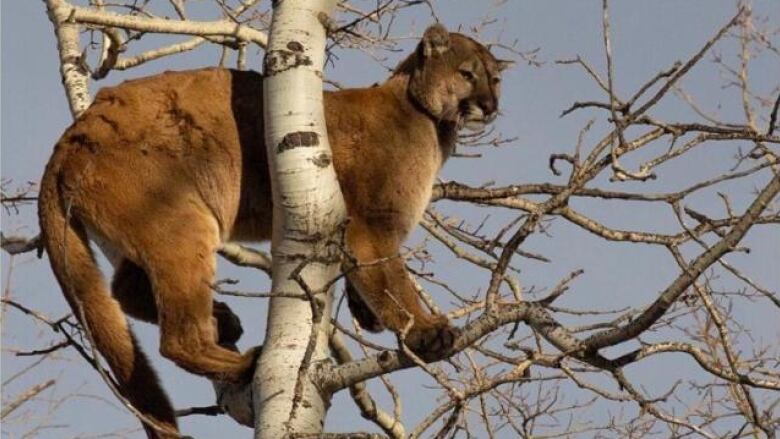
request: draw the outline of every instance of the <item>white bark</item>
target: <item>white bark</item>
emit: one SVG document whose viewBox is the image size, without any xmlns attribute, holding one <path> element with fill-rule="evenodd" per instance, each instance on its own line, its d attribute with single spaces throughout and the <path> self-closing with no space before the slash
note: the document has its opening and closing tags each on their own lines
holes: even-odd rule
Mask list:
<svg viewBox="0 0 780 439">
<path fill-rule="evenodd" d="M 294 433 L 316 434 L 322 431 L 329 396 L 320 394 L 310 378 L 317 362 L 327 359 L 327 329 L 330 314 L 331 288 L 326 288 L 339 272 L 339 250 L 331 242 L 338 241 L 345 215 L 345 207 L 333 166 L 327 135 L 322 100 L 322 73 L 326 35 L 322 22 L 335 7 L 335 0 L 287 0 L 275 3 L 268 47 L 265 60 L 264 103 L 265 132 L 273 185 L 274 210 L 272 251 L 273 257 L 273 278 L 272 293 L 290 293 L 314 296 L 314 300 L 275 297 L 270 300 L 265 343 L 253 384 L 256 438 L 277 438 Z M 296 280 L 295 274 L 300 271 L 301 276 Z"/>
<path fill-rule="evenodd" d="M 82 54 L 79 43 L 79 25 L 71 20 L 70 16 L 72 8 L 67 2 L 60 0 L 46 0 L 47 13 L 53 25 L 57 41 L 60 63 L 60 70 L 64 87 L 72 116 L 76 118 L 91 105 L 91 99 L 88 87 L 89 74 L 82 59 Z"/>
<path fill-rule="evenodd" d="M 120 71 L 129 69 L 145 63 L 151 61 L 167 56 L 193 50 L 209 40 L 201 37 L 195 37 L 186 41 L 169 45 L 145 52 L 130 58 L 124 58 L 117 61 L 112 70 Z"/>
<path fill-rule="evenodd" d="M 46 0 L 50 3 L 54 2 L 63 4 L 67 8 L 66 17 L 75 22 L 99 26 L 113 27 L 152 33 L 163 33 L 189 35 L 204 37 L 215 36 L 233 37 L 241 41 L 247 41 L 255 43 L 262 47 L 266 46 L 266 35 L 262 32 L 247 25 L 239 24 L 229 20 L 210 21 L 178 20 L 173 20 L 135 15 L 125 15 L 72 5 L 60 0 Z"/>
</svg>

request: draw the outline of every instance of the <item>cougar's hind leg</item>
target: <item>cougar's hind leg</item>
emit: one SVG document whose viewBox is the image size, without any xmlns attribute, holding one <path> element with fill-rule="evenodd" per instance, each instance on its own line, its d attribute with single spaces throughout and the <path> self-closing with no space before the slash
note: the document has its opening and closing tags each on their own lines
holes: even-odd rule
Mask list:
<svg viewBox="0 0 780 439">
<path fill-rule="evenodd" d="M 188 371 L 216 379 L 232 381 L 242 381 L 250 378 L 256 355 L 255 350 L 243 355 L 218 345 L 217 330 L 212 317 L 214 310 L 211 286 L 214 278 L 219 237 L 216 221 L 202 209 L 180 205 L 160 224 L 186 225 L 187 234 L 169 230 L 158 231 L 157 236 L 165 236 L 165 243 L 143 248 L 142 259 L 146 265 L 145 270 L 149 277 L 158 308 L 158 318 L 161 334 L 160 350 L 163 355 Z"/>
<path fill-rule="evenodd" d="M 147 322 L 157 324 L 158 320 L 157 308 L 150 280 L 145 271 L 139 266 L 127 259 L 123 259 L 116 268 L 111 286 L 113 295 L 119 302 L 124 312 L 134 318 Z M 239 319 L 224 302 L 213 301 L 213 315 L 217 329 L 219 345 L 233 347 L 244 332 Z"/>
<path fill-rule="evenodd" d="M 120 394 L 132 403 L 136 409 L 169 433 L 162 433 L 145 424 L 147 435 L 151 438 L 178 438 L 175 414 L 170 402 L 146 356 L 138 345 L 118 302 L 113 298 L 90 249 L 85 230 L 78 218 L 70 217 L 70 203 L 66 210 L 53 175 L 46 175 L 42 181 L 39 205 L 43 241 L 53 270 L 74 313 L 89 332 L 96 347 L 108 364 L 116 380 Z"/>
<path fill-rule="evenodd" d="M 357 261 L 358 266 L 348 272 L 349 282 L 354 286 L 362 300 L 383 325 L 397 333 L 407 330 L 405 342 L 415 353 L 426 359 L 434 359 L 450 349 L 455 337 L 455 331 L 444 315 L 432 314 L 423 308 L 413 283 L 399 254 L 400 242 L 389 237 L 386 231 L 373 229 L 354 219 L 350 224 L 347 233 L 347 243 Z"/>
</svg>

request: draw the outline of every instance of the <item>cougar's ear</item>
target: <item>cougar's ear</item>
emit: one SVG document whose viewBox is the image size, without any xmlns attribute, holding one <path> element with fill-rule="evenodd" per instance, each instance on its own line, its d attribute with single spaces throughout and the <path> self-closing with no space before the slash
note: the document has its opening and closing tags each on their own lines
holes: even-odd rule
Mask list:
<svg viewBox="0 0 780 439">
<path fill-rule="evenodd" d="M 515 65 L 515 61 L 511 60 L 503 60 L 497 59 L 499 60 L 496 60 L 498 67 L 499 71 L 503 71 Z"/>
<path fill-rule="evenodd" d="M 427 29 L 423 35 L 421 42 L 424 57 L 428 58 L 435 54 L 437 55 L 446 52 L 450 47 L 450 39 L 448 30 L 442 24 L 434 24 Z"/>
</svg>

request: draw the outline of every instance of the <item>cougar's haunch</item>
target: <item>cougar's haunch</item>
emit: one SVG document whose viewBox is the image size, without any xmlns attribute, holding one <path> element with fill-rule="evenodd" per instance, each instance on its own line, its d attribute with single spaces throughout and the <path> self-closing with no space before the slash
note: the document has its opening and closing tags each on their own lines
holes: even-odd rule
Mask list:
<svg viewBox="0 0 780 439">
<path fill-rule="evenodd" d="M 43 241 L 55 274 L 70 305 L 89 330 L 116 377 L 121 391 L 140 411 L 176 432 L 174 410 L 128 326 L 125 314 L 160 325 L 162 354 L 187 370 L 213 378 L 236 381 L 250 378 L 257 351 L 240 354 L 229 348 L 242 335 L 239 321 L 226 305 L 213 301 L 210 287 L 215 273 L 215 252 L 221 242 L 232 240 L 259 241 L 271 238 L 272 205 L 262 118 L 262 77 L 256 73 L 217 69 L 169 72 L 100 91 L 91 107 L 62 135 L 47 166 L 40 186 L 39 209 Z M 421 218 L 438 171 L 454 147 L 458 130 L 490 122 L 497 113 L 500 71 L 505 65 L 474 40 L 436 25 L 427 30 L 415 52 L 405 59 L 387 81 L 375 87 L 325 93 L 324 105 L 334 164 L 350 217 L 345 240 L 359 266 L 348 273 L 350 307 L 360 323 L 375 331 L 387 328 L 400 333 L 413 318 L 405 343 L 426 359 L 450 347 L 455 333 L 444 316 L 431 314 L 422 307 L 398 249 Z M 91 238 L 100 244 L 116 268 L 111 286 L 102 278 L 88 243 Z M 149 437 L 168 437 L 148 427 Z"/>
</svg>

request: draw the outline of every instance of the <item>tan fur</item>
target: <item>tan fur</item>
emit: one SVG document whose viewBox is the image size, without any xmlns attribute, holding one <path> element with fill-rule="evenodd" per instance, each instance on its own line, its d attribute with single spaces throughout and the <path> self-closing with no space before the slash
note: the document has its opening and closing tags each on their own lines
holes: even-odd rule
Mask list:
<svg viewBox="0 0 780 439">
<path fill-rule="evenodd" d="M 183 72 L 169 72 L 100 91 L 91 107 L 62 136 L 42 178 L 39 209 L 44 241 L 54 271 L 77 316 L 83 310 L 85 321 L 120 384 L 120 390 L 138 409 L 165 425 L 176 428 L 174 413 L 152 369 L 134 340 L 123 313 L 161 325 L 161 353 L 192 373 L 235 381 L 249 378 L 256 352 L 240 354 L 228 348 L 241 336 L 241 325 L 225 305 L 213 301 L 210 288 L 215 272 L 215 250 L 223 240 L 263 241 L 270 238 L 272 210 L 262 119 L 262 78 L 256 73 L 214 69 Z M 360 310 L 360 321 L 376 331 L 384 326 L 398 333 L 413 319 L 406 344 L 425 357 L 448 348 L 454 335 L 445 317 L 428 313 L 421 305 L 399 252 L 400 246 L 419 221 L 429 199 L 435 176 L 454 146 L 458 128 L 469 122 L 490 121 L 497 110 L 499 62 L 475 41 L 435 25 L 427 31 L 418 48 L 386 82 L 375 87 L 334 92 L 325 94 L 325 111 L 335 167 L 348 210 L 347 245 L 359 264 L 349 272 L 351 308 Z M 110 292 L 95 263 L 86 235 L 97 236 L 110 253 L 120 256 Z M 165 437 L 148 428 L 149 437 Z"/>
</svg>

